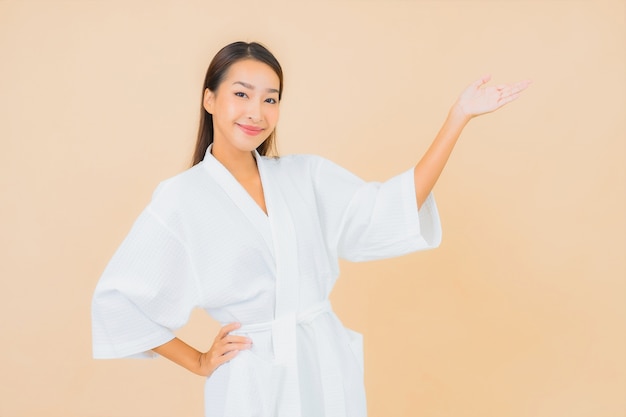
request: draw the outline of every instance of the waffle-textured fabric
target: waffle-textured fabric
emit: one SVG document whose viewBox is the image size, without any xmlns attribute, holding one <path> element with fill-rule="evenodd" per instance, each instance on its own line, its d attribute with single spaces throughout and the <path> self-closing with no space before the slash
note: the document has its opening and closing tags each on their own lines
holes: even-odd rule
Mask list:
<svg viewBox="0 0 626 417">
<path fill-rule="evenodd" d="M 151 349 L 172 340 L 175 331 L 186 323 L 193 308 L 201 308 L 222 324 L 239 321 L 243 326 L 236 332 L 252 338 L 253 346 L 216 370 L 205 382 L 205 416 L 212 417 L 366 417 L 361 335 L 345 328 L 331 309 L 328 297 L 339 274 L 338 258 L 361 261 L 391 257 L 438 246 L 441 239 L 439 216 L 432 195 L 417 209 L 412 168 L 384 183 L 365 182 L 332 162 L 316 156 L 302 155 L 267 158 L 255 154 L 262 181 L 268 215 L 262 210 L 222 164 L 208 150 L 203 162 L 161 184 L 106 268 L 96 288 L 92 303 L 93 353 L 95 358 L 152 357 Z"/>
</svg>

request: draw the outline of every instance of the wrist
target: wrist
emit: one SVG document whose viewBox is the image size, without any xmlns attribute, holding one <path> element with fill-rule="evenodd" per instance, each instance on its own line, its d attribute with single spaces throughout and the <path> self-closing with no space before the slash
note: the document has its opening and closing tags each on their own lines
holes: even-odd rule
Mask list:
<svg viewBox="0 0 626 417">
<path fill-rule="evenodd" d="M 468 114 L 457 101 L 451 108 L 448 115 L 448 119 L 455 124 L 459 124 L 463 126 L 467 124 L 475 115 Z"/>
<path fill-rule="evenodd" d="M 209 377 L 212 373 L 210 366 L 210 361 L 208 356 L 208 352 L 199 352 L 199 354 L 196 363 L 197 363 L 197 367 L 193 372 L 200 376 Z"/>
</svg>

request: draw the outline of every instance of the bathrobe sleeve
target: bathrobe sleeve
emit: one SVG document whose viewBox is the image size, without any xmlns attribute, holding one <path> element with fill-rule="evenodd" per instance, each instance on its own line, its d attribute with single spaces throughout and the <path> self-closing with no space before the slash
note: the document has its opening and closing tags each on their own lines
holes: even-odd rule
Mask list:
<svg viewBox="0 0 626 417">
<path fill-rule="evenodd" d="M 149 206 L 140 216 L 104 271 L 96 288 L 92 302 L 93 354 L 95 358 L 148 357 L 157 356 L 149 350 L 174 339 L 173 331 L 186 323 L 192 310 L 197 304 L 198 291 L 197 282 L 184 244 Z"/>
<path fill-rule="evenodd" d="M 418 212 L 415 191 L 413 168 L 383 183 L 365 182 L 348 171 L 325 159 L 320 159 L 314 173 L 314 182 L 317 206 L 323 231 L 330 249 L 336 252 L 337 256 L 353 261 L 362 261 L 386 258 L 437 247 L 441 241 L 441 225 L 434 197 L 430 194 Z"/>
</svg>

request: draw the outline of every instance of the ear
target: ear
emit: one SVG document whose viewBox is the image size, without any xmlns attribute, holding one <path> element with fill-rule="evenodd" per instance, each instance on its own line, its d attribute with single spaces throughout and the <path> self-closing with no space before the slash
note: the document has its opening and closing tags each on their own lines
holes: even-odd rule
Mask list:
<svg viewBox="0 0 626 417">
<path fill-rule="evenodd" d="M 210 114 L 213 114 L 213 110 L 215 98 L 215 94 L 207 88 L 206 88 L 204 92 L 203 101 L 203 106 L 206 111 Z"/>
</svg>

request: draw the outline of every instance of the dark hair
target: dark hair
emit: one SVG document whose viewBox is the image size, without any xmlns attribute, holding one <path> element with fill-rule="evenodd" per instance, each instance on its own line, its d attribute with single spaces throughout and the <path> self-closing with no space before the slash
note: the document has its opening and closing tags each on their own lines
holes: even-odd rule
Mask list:
<svg viewBox="0 0 626 417">
<path fill-rule="evenodd" d="M 249 43 L 240 41 L 229 44 L 222 48 L 215 56 L 208 67 L 202 91 L 201 112 L 197 141 L 193 157 L 192 166 L 198 164 L 204 157 L 206 151 L 214 138 L 212 115 L 205 110 L 203 104 L 204 93 L 207 88 L 212 92 L 216 91 L 231 66 L 236 62 L 247 59 L 256 60 L 266 64 L 273 69 L 279 79 L 279 102 L 282 96 L 283 84 L 283 75 L 281 66 L 272 53 L 261 44 L 254 42 Z M 275 130 L 257 149 L 260 155 L 276 156 Z"/>
</svg>

